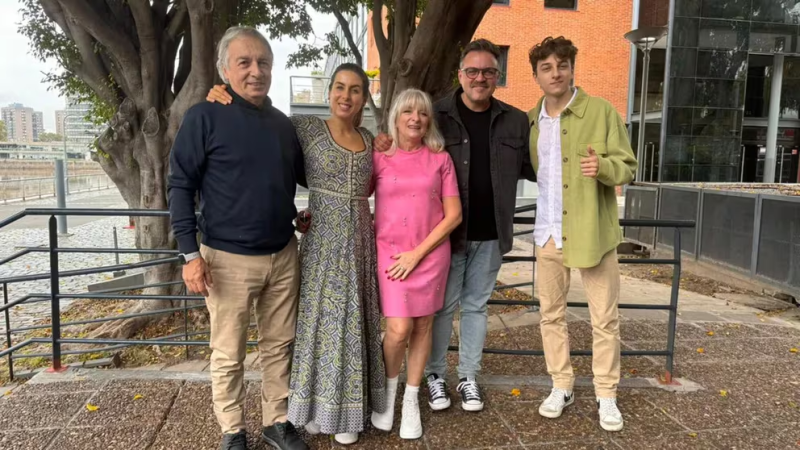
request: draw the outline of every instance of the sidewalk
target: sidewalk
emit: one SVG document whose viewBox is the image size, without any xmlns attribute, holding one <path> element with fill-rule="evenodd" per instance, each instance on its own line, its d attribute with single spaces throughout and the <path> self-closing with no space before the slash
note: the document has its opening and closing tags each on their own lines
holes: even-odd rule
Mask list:
<svg viewBox="0 0 800 450">
<path fill-rule="evenodd" d="M 626 420 L 624 431 L 614 434 L 602 431 L 598 425 L 591 384 L 591 358 L 574 357 L 577 401 L 559 420 L 543 419 L 536 410 L 550 389 L 543 358 L 486 354 L 484 358 L 481 379 L 487 398 L 485 411 L 479 414 L 462 412 L 456 401 L 448 411 L 432 414 L 421 396 L 424 437 L 418 441 L 401 441 L 397 435 L 402 394 L 398 396 L 395 430 L 390 435 L 369 429 L 352 448 L 363 449 L 417 448 L 441 450 L 454 448 L 469 449 L 723 449 L 800 448 L 800 354 L 791 351 L 800 347 L 800 325 L 790 312 L 780 317 L 766 317 L 760 310 L 682 291 L 676 342 L 675 372 L 680 385 L 666 388 L 654 380 L 664 371 L 664 357 L 623 357 L 619 401 Z M 71 370 L 64 374 L 41 373 L 24 386 L 0 389 L 0 449 L 217 449 L 219 436 L 211 405 L 210 380 L 207 361 L 190 361 L 169 367 L 155 366 L 132 370 Z M 486 348 L 542 349 L 537 314 L 521 311 L 491 316 Z M 666 348 L 667 313 L 622 311 L 622 350 L 657 350 Z M 266 449 L 257 439 L 260 414 L 258 365 L 252 352 L 247 360 L 247 417 L 252 449 Z M 668 302 L 670 288 L 639 280 L 623 279 L 623 302 Z M 569 310 L 570 341 L 573 349 L 591 348 L 591 328 L 584 309 Z M 510 284 L 531 275 L 523 267 L 503 269 L 501 280 Z M 337 447 L 327 436 L 308 437 L 314 449 Z M 578 277 L 573 279 L 570 301 L 585 301 Z M 448 355 L 451 382 L 458 355 Z M 451 395 L 455 397 L 455 384 L 450 384 Z"/>
<path fill-rule="evenodd" d="M 659 389 L 647 379 L 660 373 L 663 362 L 642 358 L 623 358 L 623 378 L 618 400 L 626 420 L 626 428 L 618 434 L 605 433 L 598 427 L 591 389 L 584 377 L 576 390 L 578 401 L 558 420 L 543 419 L 535 411 L 549 389 L 543 383 L 544 366 L 542 358 L 485 355 L 483 382 L 487 397 L 486 410 L 479 414 L 462 412 L 457 404 L 448 411 L 432 414 L 421 397 L 425 435 L 420 441 L 402 442 L 395 432 L 387 434 L 369 430 L 353 448 L 374 449 L 405 448 L 446 449 L 450 448 L 569 449 L 758 448 L 795 448 L 800 437 L 800 359 L 788 349 L 800 345 L 800 330 L 776 325 L 752 325 L 724 322 L 687 322 L 679 324 L 678 373 L 702 386 L 699 391 L 678 394 Z M 85 370 L 59 374 L 42 374 L 0 398 L 0 448 L 41 449 L 216 449 L 219 436 L 212 410 L 208 372 L 175 372 L 167 370 Z M 625 340 L 623 348 L 647 348 L 663 344 L 663 328 L 652 322 L 625 320 L 622 333 L 635 340 Z M 539 348 L 536 325 L 490 331 L 488 347 Z M 248 372 L 247 413 L 252 449 L 266 448 L 254 438 L 259 428 L 260 409 L 258 372 Z M 585 347 L 591 337 L 588 323 L 577 319 L 569 323 L 574 347 Z M 589 358 L 574 358 L 577 375 L 589 376 Z M 334 448 L 328 437 L 308 438 L 312 448 Z M 520 389 L 519 397 L 511 394 L 512 389 Z M 707 330 L 716 330 L 714 337 L 707 336 Z M 701 346 L 706 353 L 695 352 Z M 206 364 L 200 361 L 195 370 Z"/>
</svg>

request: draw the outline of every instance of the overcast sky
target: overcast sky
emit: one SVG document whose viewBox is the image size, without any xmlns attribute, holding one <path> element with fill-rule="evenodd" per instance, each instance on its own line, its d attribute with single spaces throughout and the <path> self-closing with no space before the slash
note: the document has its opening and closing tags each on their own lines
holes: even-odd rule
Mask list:
<svg viewBox="0 0 800 450">
<path fill-rule="evenodd" d="M 55 132 L 55 111 L 65 107 L 64 99 L 47 84 L 42 82 L 44 72 L 48 72 L 57 68 L 55 61 L 41 62 L 31 54 L 29 41 L 17 31 L 22 16 L 19 11 L 22 3 L 18 0 L 0 0 L 0 106 L 6 106 L 10 103 L 21 103 L 43 113 L 46 132 Z M 289 55 L 296 50 L 298 41 L 290 39 L 271 42 L 275 57 L 272 86 L 270 96 L 277 108 L 288 114 L 289 110 L 289 95 L 290 75 L 309 75 L 313 68 L 307 68 L 286 70 L 285 66 Z M 336 20 L 332 15 L 324 15 L 312 13 L 315 36 L 322 36 L 335 28 Z"/>
</svg>

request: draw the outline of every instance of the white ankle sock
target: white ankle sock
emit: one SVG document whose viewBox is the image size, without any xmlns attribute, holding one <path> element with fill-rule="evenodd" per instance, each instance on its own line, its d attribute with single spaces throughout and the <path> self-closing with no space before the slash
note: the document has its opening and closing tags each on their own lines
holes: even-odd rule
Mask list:
<svg viewBox="0 0 800 450">
<path fill-rule="evenodd" d="M 393 378 L 387 378 L 386 382 L 388 382 L 386 386 L 388 390 L 396 390 L 398 386 L 398 383 L 399 375 Z"/>
<path fill-rule="evenodd" d="M 411 386 L 407 384 L 405 390 L 404 396 L 408 397 L 412 397 L 416 398 L 418 396 L 419 390 L 419 386 Z"/>
</svg>

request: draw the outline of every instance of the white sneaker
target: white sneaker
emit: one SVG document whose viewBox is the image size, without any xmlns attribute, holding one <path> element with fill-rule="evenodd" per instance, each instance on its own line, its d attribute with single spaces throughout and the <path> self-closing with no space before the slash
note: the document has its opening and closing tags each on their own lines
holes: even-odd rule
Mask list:
<svg viewBox="0 0 800 450">
<path fill-rule="evenodd" d="M 574 403 L 574 396 L 573 392 L 558 388 L 553 388 L 548 398 L 543 401 L 539 408 L 539 414 L 544 417 L 553 419 L 558 418 L 562 415 L 564 408 Z"/>
<path fill-rule="evenodd" d="M 359 433 L 341 433 L 334 436 L 335 441 L 343 445 L 350 445 L 355 443 L 358 441 Z"/>
<path fill-rule="evenodd" d="M 417 397 L 412 397 L 406 396 L 403 402 L 401 424 L 399 432 L 400 439 L 418 439 L 422 436 L 423 432 L 421 421 L 418 401 Z"/>
<path fill-rule="evenodd" d="M 320 434 L 321 430 L 321 426 L 313 421 L 309 421 L 304 427 L 306 432 L 310 435 L 316 435 Z"/>
<path fill-rule="evenodd" d="M 600 426 L 607 431 L 619 431 L 623 429 L 623 420 L 622 415 L 617 406 L 615 398 L 597 398 Z"/>
<path fill-rule="evenodd" d="M 386 391 L 386 412 L 380 413 L 373 411 L 371 417 L 372 425 L 377 429 L 388 432 L 391 432 L 393 427 L 394 409 L 395 400 L 397 391 L 397 387 L 392 388 L 387 386 Z"/>
</svg>

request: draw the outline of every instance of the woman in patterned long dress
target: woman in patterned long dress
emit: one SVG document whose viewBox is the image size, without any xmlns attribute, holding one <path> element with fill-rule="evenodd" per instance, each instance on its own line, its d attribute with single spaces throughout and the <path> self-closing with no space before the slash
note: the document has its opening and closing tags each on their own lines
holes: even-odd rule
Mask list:
<svg viewBox="0 0 800 450">
<path fill-rule="evenodd" d="M 337 441 L 344 444 L 355 443 L 371 411 L 385 412 L 385 376 L 380 329 L 380 312 L 376 271 L 377 262 L 374 230 L 368 198 L 372 173 L 372 135 L 366 129 L 358 127 L 368 94 L 369 80 L 358 65 L 344 64 L 336 68 L 329 87 L 331 117 L 325 120 L 312 116 L 292 116 L 303 153 L 310 194 L 309 208 L 312 218 L 310 228 L 300 242 L 301 281 L 298 321 L 289 396 L 289 420 L 296 425 L 306 425 L 306 431 L 334 434 Z"/>
<path fill-rule="evenodd" d="M 300 242 L 301 279 L 297 331 L 294 346 L 289 398 L 289 421 L 296 426 L 303 426 L 311 434 L 333 434 L 340 444 L 354 444 L 372 412 L 386 412 L 386 381 L 381 338 L 375 236 L 368 198 L 373 169 L 372 146 L 373 137 L 369 131 L 359 126 L 370 82 L 361 67 L 353 64 L 343 64 L 336 69 L 329 87 L 330 118 L 326 120 L 313 116 L 296 116 L 292 117 L 303 152 L 309 191 L 309 211 L 312 218 L 310 227 Z M 215 86 L 209 94 L 208 100 L 226 103 L 230 98 L 223 86 Z"/>
</svg>

